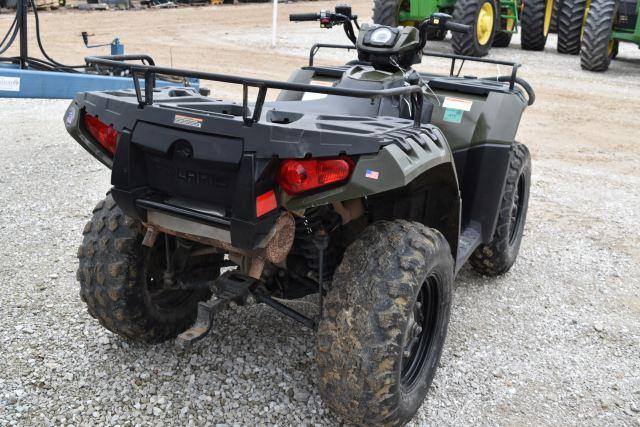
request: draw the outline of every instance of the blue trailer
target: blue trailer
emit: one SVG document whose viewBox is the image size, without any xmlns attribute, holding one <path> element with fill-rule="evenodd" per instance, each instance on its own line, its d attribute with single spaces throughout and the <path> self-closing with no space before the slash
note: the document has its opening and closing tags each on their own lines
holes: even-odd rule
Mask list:
<svg viewBox="0 0 640 427">
<path fill-rule="evenodd" d="M 119 70 L 95 68 L 85 65 L 71 66 L 60 63 L 51 58 L 45 50 L 40 35 L 38 14 L 34 0 L 19 0 L 15 18 L 11 26 L 0 42 L 0 56 L 19 38 L 19 57 L 0 57 L 0 97 L 17 98 L 72 99 L 78 92 L 133 89 L 137 80 Z M 32 6 L 35 23 L 35 32 L 40 51 L 45 59 L 33 58 L 28 55 L 28 45 L 27 18 L 29 5 Z M 124 46 L 117 37 L 108 43 L 99 45 L 89 45 L 88 35 L 85 31 L 82 35 L 86 48 L 110 47 L 111 55 L 124 56 Z M 199 82 L 196 78 L 180 81 L 166 81 L 159 78 L 155 83 L 155 87 L 178 86 L 189 86 L 199 89 Z M 130 57 L 140 59 L 144 62 L 147 57 L 143 55 Z M 140 79 L 140 85 L 144 86 L 144 79 Z"/>
</svg>

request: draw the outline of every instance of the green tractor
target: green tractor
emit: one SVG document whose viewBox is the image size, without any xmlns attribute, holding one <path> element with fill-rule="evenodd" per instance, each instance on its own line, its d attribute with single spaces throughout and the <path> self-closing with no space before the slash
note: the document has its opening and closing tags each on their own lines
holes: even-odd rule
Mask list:
<svg viewBox="0 0 640 427">
<path fill-rule="evenodd" d="M 580 51 L 581 67 L 586 70 L 593 71 L 604 71 L 608 69 L 611 59 L 617 57 L 619 42 L 630 42 L 640 46 L 640 21 L 638 17 L 640 13 L 640 1 L 634 0 L 594 0 L 588 4 Z"/>
<path fill-rule="evenodd" d="M 640 2 L 636 0 L 563 0 L 558 17 L 558 43 L 557 48 L 559 53 L 580 55 L 582 68 L 591 71 L 603 71 L 607 70 L 611 60 L 617 57 L 619 42 L 630 42 L 640 46 Z"/>
<path fill-rule="evenodd" d="M 470 34 L 453 33 L 452 40 L 454 52 L 460 55 L 481 57 L 487 55 L 491 47 L 509 47 L 512 35 L 520 30 L 522 48 L 528 50 L 543 50 L 550 27 L 554 4 L 554 0 L 374 0 L 373 19 L 375 24 L 394 26 L 417 26 L 431 15 L 437 12 L 451 14 L 455 22 L 470 25 L 474 29 Z M 428 33 L 429 40 L 443 40 L 446 36 L 446 31 L 433 30 Z"/>
</svg>

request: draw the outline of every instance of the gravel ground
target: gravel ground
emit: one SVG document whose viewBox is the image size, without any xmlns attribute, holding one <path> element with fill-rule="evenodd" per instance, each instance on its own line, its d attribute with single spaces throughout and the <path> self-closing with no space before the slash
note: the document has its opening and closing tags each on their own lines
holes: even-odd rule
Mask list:
<svg viewBox="0 0 640 427">
<path fill-rule="evenodd" d="M 629 58 L 606 76 L 579 72 L 574 58 L 506 49 L 494 55 L 524 61 L 526 74 L 538 91 L 538 103 L 525 113 L 519 136 L 533 154 L 533 183 L 528 221 L 520 258 L 511 272 L 498 279 L 484 278 L 465 268 L 457 279 L 450 330 L 440 367 L 427 400 L 413 421 L 413 425 L 640 425 L 640 238 L 636 227 L 640 220 L 638 124 L 636 111 L 640 111 L 637 50 L 623 50 Z M 341 423 L 322 403 L 316 391 L 313 334 L 267 308 L 257 306 L 229 311 L 220 316 L 212 335 L 188 353 L 178 353 L 170 343 L 151 347 L 127 343 L 105 330 L 85 312 L 75 279 L 76 249 L 91 209 L 109 187 L 109 173 L 67 136 L 61 121 L 67 101 L 0 100 L 0 120 L 4 134 L 0 142 L 0 323 L 0 425 L 95 425 L 308 424 L 333 425 Z M 251 37 L 233 43 L 250 46 L 265 37 L 264 28 Z M 302 59 L 304 49 L 283 61 L 287 66 Z M 298 309 L 312 313 L 312 300 L 297 303 Z M 267 76 L 281 78 L 284 70 L 264 68 Z M 295 36 L 279 48 L 280 53 L 299 40 Z M 297 11 L 325 6 L 314 3 Z"/>
</svg>

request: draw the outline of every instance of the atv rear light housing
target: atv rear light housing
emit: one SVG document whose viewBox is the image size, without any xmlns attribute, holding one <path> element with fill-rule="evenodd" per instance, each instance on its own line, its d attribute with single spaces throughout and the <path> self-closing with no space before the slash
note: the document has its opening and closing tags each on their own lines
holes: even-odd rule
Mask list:
<svg viewBox="0 0 640 427">
<path fill-rule="evenodd" d="M 111 156 L 115 156 L 116 147 L 119 134 L 113 127 L 101 121 L 96 117 L 86 113 L 83 118 L 84 127 L 95 139 Z"/>
<path fill-rule="evenodd" d="M 289 195 L 296 195 L 325 186 L 342 182 L 349 178 L 354 165 L 353 159 L 345 157 L 335 159 L 307 159 L 303 160 L 293 159 L 284 160 L 280 165 L 277 173 L 276 180 L 282 189 Z"/>
</svg>

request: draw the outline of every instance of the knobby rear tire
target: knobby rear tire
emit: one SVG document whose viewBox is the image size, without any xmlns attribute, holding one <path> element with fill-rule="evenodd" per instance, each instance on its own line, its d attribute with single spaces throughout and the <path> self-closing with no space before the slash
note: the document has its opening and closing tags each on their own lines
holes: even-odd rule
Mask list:
<svg viewBox="0 0 640 427">
<path fill-rule="evenodd" d="M 320 393 L 326 403 L 348 421 L 360 425 L 402 425 L 411 419 L 422 403 L 433 379 L 445 339 L 451 307 L 453 275 L 453 261 L 449 245 L 441 233 L 414 222 L 398 220 L 377 222 L 369 226 L 347 250 L 339 267 L 334 276 L 332 286 L 325 300 L 324 315 L 317 332 L 317 357 Z M 425 336 L 419 335 L 419 344 L 415 344 L 416 321 L 426 306 L 419 302 L 429 304 L 429 315 L 424 315 L 423 319 L 432 319 L 432 323 L 423 323 Z M 422 347 L 423 338 L 430 344 Z"/>
<path fill-rule="evenodd" d="M 80 286 L 80 294 L 87 307 L 89 313 L 107 329 L 127 339 L 152 343 L 161 342 L 174 337 L 188 328 L 195 320 L 198 302 L 207 299 L 210 294 L 208 290 L 178 290 L 163 294 L 150 291 L 148 270 L 155 257 L 164 257 L 164 251 L 150 251 L 141 245 L 145 230 L 141 223 L 125 215 L 116 204 L 109 193 L 106 198 L 97 204 L 93 211 L 93 216 L 83 230 L 83 241 L 78 251 L 79 265 L 77 276 Z M 215 259 L 209 256 L 202 260 L 212 268 L 211 275 L 213 280 L 215 273 Z M 163 245 L 161 235 L 155 245 Z"/>
</svg>

